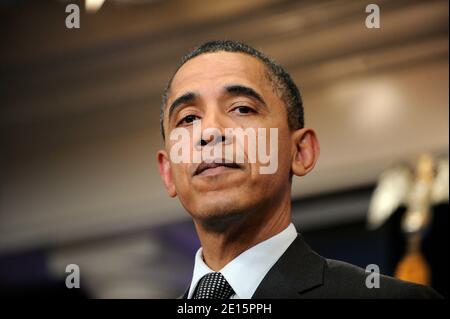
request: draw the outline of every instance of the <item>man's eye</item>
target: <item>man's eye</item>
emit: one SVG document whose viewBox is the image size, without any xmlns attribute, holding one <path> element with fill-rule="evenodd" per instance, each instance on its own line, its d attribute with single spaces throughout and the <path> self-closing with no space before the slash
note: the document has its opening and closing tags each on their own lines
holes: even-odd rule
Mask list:
<svg viewBox="0 0 450 319">
<path fill-rule="evenodd" d="M 193 122 L 199 118 L 195 115 L 188 115 L 186 116 L 177 123 L 177 125 L 185 124 L 189 124 Z"/>
<path fill-rule="evenodd" d="M 235 108 L 234 107 L 233 112 L 237 112 L 237 113 L 241 114 L 256 113 L 254 112 L 256 111 L 251 108 L 247 106 L 239 106 Z"/>
</svg>

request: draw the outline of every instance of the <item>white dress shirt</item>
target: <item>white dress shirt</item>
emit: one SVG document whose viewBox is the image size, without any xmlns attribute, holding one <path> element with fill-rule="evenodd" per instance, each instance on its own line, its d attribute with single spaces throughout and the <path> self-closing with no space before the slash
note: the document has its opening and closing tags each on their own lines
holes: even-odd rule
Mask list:
<svg viewBox="0 0 450 319">
<path fill-rule="evenodd" d="M 289 226 L 279 233 L 264 241 L 250 248 L 239 255 L 231 261 L 219 271 L 222 274 L 233 289 L 235 293 L 229 299 L 250 299 L 267 273 L 297 237 L 297 232 L 294 225 L 290 222 Z M 202 256 L 202 248 L 199 248 L 195 256 L 195 262 L 193 275 L 187 299 L 191 299 L 198 283 L 203 276 L 214 271 L 209 268 L 205 263 Z"/>
</svg>

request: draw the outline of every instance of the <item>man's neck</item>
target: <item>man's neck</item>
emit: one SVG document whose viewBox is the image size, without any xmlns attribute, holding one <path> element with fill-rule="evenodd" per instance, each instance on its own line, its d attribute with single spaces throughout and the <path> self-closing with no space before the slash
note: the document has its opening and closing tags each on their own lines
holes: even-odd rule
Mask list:
<svg viewBox="0 0 450 319">
<path fill-rule="evenodd" d="M 265 240 L 270 238 L 287 228 L 291 220 L 291 212 L 290 197 L 287 200 L 283 201 L 281 206 L 277 208 L 273 208 L 269 211 L 265 212 L 260 211 L 252 213 L 243 214 L 243 217 L 229 224 L 224 230 L 218 231 L 214 231 L 205 226 L 200 222 L 193 220 L 202 246 L 203 257 L 206 264 L 214 271 L 218 271 L 240 254 L 250 248 Z"/>
</svg>

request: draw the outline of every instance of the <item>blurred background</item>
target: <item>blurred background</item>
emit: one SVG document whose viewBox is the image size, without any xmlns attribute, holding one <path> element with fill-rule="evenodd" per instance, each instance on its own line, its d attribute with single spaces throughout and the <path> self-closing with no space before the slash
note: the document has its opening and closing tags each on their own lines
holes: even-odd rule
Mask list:
<svg viewBox="0 0 450 319">
<path fill-rule="evenodd" d="M 314 171 L 306 177 L 293 180 L 293 218 L 298 230 L 315 250 L 326 257 L 336 258 L 362 266 L 377 264 L 383 274 L 393 275 L 408 250 L 402 219 L 408 210 L 408 204 L 402 201 L 388 209 L 378 227 L 369 227 L 368 218 L 375 199 L 374 195 L 383 172 L 399 165 L 413 171 L 420 154 L 427 153 L 437 160 L 447 160 L 447 185 L 449 134 L 448 1 L 379 0 L 381 28 L 366 29 L 366 6 L 372 2 L 349 0 L 313 1 L 276 0 L 220 1 L 194 0 L 112 0 L 86 6 L 85 1 L 29 0 L 3 0 L 0 6 L 0 295 L 19 296 L 93 298 L 172 298 L 181 295 L 191 280 L 195 252 L 199 245 L 191 220 L 176 199 L 169 198 L 158 175 L 155 154 L 162 144 L 159 128 L 159 109 L 162 90 L 184 53 L 204 41 L 216 39 L 240 40 L 261 50 L 279 62 L 290 72 L 303 93 L 306 125 L 316 129 L 321 145 L 321 157 Z M 429 284 L 448 297 L 448 184 L 446 197 L 426 203 L 433 217 L 421 241 L 422 264 L 430 274 Z M 79 264 L 81 274 L 80 289 L 66 289 L 67 264 Z M 66 7 L 71 2 L 80 7 L 80 28 L 66 29 Z"/>
</svg>

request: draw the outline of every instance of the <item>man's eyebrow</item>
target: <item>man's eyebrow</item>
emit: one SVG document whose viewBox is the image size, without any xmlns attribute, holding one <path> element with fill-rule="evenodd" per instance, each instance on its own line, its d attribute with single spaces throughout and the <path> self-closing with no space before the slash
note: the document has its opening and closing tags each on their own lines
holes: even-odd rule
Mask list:
<svg viewBox="0 0 450 319">
<path fill-rule="evenodd" d="M 241 85 L 233 85 L 225 87 L 225 91 L 229 94 L 234 95 L 243 95 L 257 100 L 263 104 L 265 106 L 267 105 L 262 97 L 262 96 L 253 89 L 249 87 Z"/>
<path fill-rule="evenodd" d="M 177 107 L 183 104 L 191 103 L 195 101 L 196 100 L 198 96 L 196 93 L 192 92 L 187 92 L 174 100 L 171 104 L 169 108 L 169 120 L 174 111 Z"/>
</svg>

